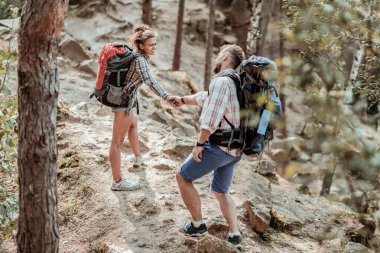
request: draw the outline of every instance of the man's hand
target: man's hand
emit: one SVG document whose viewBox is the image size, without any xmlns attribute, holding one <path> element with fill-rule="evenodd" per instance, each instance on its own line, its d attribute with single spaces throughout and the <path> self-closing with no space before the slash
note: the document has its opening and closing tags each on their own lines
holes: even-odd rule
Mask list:
<svg viewBox="0 0 380 253">
<path fill-rule="evenodd" d="M 203 147 L 201 146 L 195 146 L 193 149 L 192 154 L 193 154 L 193 158 L 196 162 L 200 163 L 198 162 L 201 162 L 202 156 Z"/>
<path fill-rule="evenodd" d="M 165 98 L 165 102 L 166 101 L 172 105 L 173 106 L 178 107 L 183 105 L 183 104 L 180 97 L 176 96 L 168 96 Z"/>
</svg>

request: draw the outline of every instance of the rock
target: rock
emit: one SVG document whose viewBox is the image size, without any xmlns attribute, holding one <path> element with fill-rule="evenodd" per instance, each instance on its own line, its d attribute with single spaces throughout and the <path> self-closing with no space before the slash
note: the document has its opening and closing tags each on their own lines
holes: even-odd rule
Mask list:
<svg viewBox="0 0 380 253">
<path fill-rule="evenodd" d="M 150 149 L 143 141 L 139 140 L 139 146 L 141 151 L 145 153 L 149 151 L 150 151 Z M 130 148 L 129 140 L 126 137 L 124 144 L 123 142 L 123 147 L 128 148 Z"/>
<path fill-rule="evenodd" d="M 307 162 L 311 160 L 311 157 L 305 152 L 300 152 L 299 157 L 299 161 L 303 162 Z"/>
<path fill-rule="evenodd" d="M 271 218 L 270 214 L 253 206 L 253 204 L 248 200 L 243 203 L 243 206 L 246 211 L 245 215 L 249 222 L 251 228 L 255 231 L 260 234 L 264 233 L 268 230 Z"/>
<path fill-rule="evenodd" d="M 87 60 L 85 60 L 81 62 L 79 66 L 79 70 L 90 74 L 94 76 L 97 76 L 98 66 L 97 62 L 91 59 Z"/>
<path fill-rule="evenodd" d="M 359 224 L 360 227 L 352 227 L 348 229 L 347 228 L 346 234 L 351 242 L 361 243 L 362 244 L 368 246 L 368 241 L 372 236 L 375 232 L 376 228 L 376 221 L 371 218 L 365 215 L 360 215 L 359 217 L 359 221 L 362 225 Z"/>
<path fill-rule="evenodd" d="M 248 6 L 249 2 L 250 1 L 242 0 L 234 0 L 233 4 L 231 6 L 230 13 L 229 11 L 228 16 L 233 27 L 239 27 L 244 25 L 249 24 L 252 13 Z"/>
<path fill-rule="evenodd" d="M 185 135 L 190 137 L 191 136 L 195 136 L 197 133 L 195 126 L 191 125 L 188 124 L 183 121 L 181 121 L 181 122 L 174 119 L 171 120 L 171 125 L 174 127 L 180 128 Z"/>
<path fill-rule="evenodd" d="M 287 231 L 300 230 L 302 226 L 302 223 L 299 221 L 290 219 L 284 215 L 283 215 L 279 213 L 274 210 L 271 210 L 270 213 L 271 217 L 269 226 L 276 230 L 283 231 Z"/>
<path fill-rule="evenodd" d="M 331 240 L 324 240 L 322 243 L 322 247 L 321 252 L 341 252 L 343 251 L 342 240 L 339 238 Z"/>
<path fill-rule="evenodd" d="M 154 111 L 151 116 L 151 120 L 152 119 L 166 125 L 166 124 L 168 124 L 166 123 L 171 121 L 169 115 L 164 111 L 160 109 L 159 109 L 155 111 Z"/>
<path fill-rule="evenodd" d="M 18 17 L 19 18 L 11 19 L 4 19 L 0 20 L 0 26 L 2 26 L 16 30 L 18 30 L 20 22 L 20 18 Z"/>
<path fill-rule="evenodd" d="M 62 140 L 62 138 L 58 133 L 58 139 L 61 139 L 59 140 L 58 140 L 57 144 L 58 148 L 63 149 L 67 148 L 71 145 L 70 144 L 67 140 Z"/>
<path fill-rule="evenodd" d="M 195 238 L 189 237 L 190 238 L 186 238 L 183 243 L 184 245 L 191 246 L 195 246 L 197 243 L 198 242 Z"/>
<path fill-rule="evenodd" d="M 216 222 L 215 219 L 208 227 L 208 231 L 211 235 L 219 237 L 224 237 L 227 235 L 228 231 L 229 230 L 227 225 L 225 221 L 221 219 L 217 218 Z"/>
<path fill-rule="evenodd" d="M 368 244 L 370 248 L 376 250 L 376 252 L 380 252 L 380 235 L 376 234 L 378 235 L 373 236 L 368 240 Z"/>
<path fill-rule="evenodd" d="M 320 164 L 322 162 L 320 161 L 326 160 L 322 158 L 324 158 L 324 155 L 320 153 L 313 153 L 311 157 L 311 162 L 312 162 L 316 164 Z"/>
<path fill-rule="evenodd" d="M 262 173 L 269 173 L 267 172 L 273 173 L 277 170 L 277 166 L 275 162 L 269 159 L 258 159 L 260 160 L 256 160 L 252 161 L 252 167 L 255 171 L 256 172 L 261 174 Z"/>
<path fill-rule="evenodd" d="M 191 153 L 194 146 L 194 143 L 190 142 L 186 142 L 175 140 L 177 141 L 169 142 L 167 145 L 165 149 L 163 149 L 163 153 L 164 153 L 171 156 L 177 156 L 182 159 L 186 157 Z"/>
<path fill-rule="evenodd" d="M 68 118 L 70 114 L 70 111 L 67 104 L 60 102 L 58 103 L 58 107 L 57 120 L 60 121 L 64 120 Z"/>
<path fill-rule="evenodd" d="M 176 222 L 172 219 L 170 218 L 168 219 L 163 220 L 163 223 L 166 224 L 172 224 Z"/>
<path fill-rule="evenodd" d="M 184 23 L 186 24 L 185 29 L 185 34 L 190 35 L 196 40 L 206 41 L 207 26 L 208 20 L 208 9 L 195 9 L 189 12 L 185 18 Z M 216 10 L 215 15 L 215 32 L 224 32 L 226 18 L 224 14 L 220 10 Z"/>
<path fill-rule="evenodd" d="M 213 43 L 215 47 L 222 47 L 220 46 L 224 45 L 225 40 L 224 39 L 224 34 L 221 32 L 215 32 L 214 35 L 213 39 Z"/>
<path fill-rule="evenodd" d="M 308 185 L 302 184 L 304 185 L 301 185 L 298 189 L 299 192 L 306 195 L 312 195 L 312 194 Z"/>
<path fill-rule="evenodd" d="M 166 164 L 157 164 L 159 165 L 154 165 L 153 168 L 154 168 L 161 171 L 167 171 L 175 169 Z"/>
<path fill-rule="evenodd" d="M 220 252 L 227 253 L 234 253 L 239 252 L 238 250 L 225 240 L 221 240 L 215 237 L 208 234 L 208 235 L 204 236 L 201 240 L 199 240 L 196 246 L 196 252 L 199 253 L 222 253 Z"/>
<path fill-rule="evenodd" d="M 257 172 L 257 173 L 266 178 L 273 184 L 279 184 L 279 177 L 273 172 L 262 172 L 261 171 Z"/>
<path fill-rule="evenodd" d="M 274 161 L 279 162 L 284 162 L 288 161 L 288 153 L 286 153 L 284 149 L 271 149 L 270 155 Z"/>
<path fill-rule="evenodd" d="M 60 44 L 60 49 L 61 53 L 75 62 L 79 64 L 86 60 L 90 60 L 90 57 L 80 43 L 79 43 L 73 39 L 66 37 Z"/>
<path fill-rule="evenodd" d="M 169 86 L 168 88 L 169 92 L 175 92 L 175 94 L 179 95 L 183 95 L 194 94 L 200 91 L 200 89 L 197 84 L 193 83 L 193 82 L 189 77 L 187 73 L 183 71 L 169 71 L 159 70 L 161 71 L 157 72 L 157 76 L 161 78 L 165 79 L 177 85 Z"/>
<path fill-rule="evenodd" d="M 296 145 L 299 146 L 299 143 L 302 142 L 302 138 L 298 137 L 289 137 L 285 139 L 274 139 L 271 143 L 271 149 L 275 150 L 276 149 L 281 149 L 286 151 L 289 152 L 290 148 L 292 148 L 294 144 L 298 144 Z"/>
<path fill-rule="evenodd" d="M 346 246 L 344 250 L 344 253 L 374 253 L 374 251 L 366 247 L 361 244 L 352 242 L 349 242 Z"/>
<path fill-rule="evenodd" d="M 84 80 L 93 82 L 95 85 L 95 76 L 92 74 L 88 74 L 84 72 L 83 72 L 79 74 L 79 77 Z"/>
<path fill-rule="evenodd" d="M 73 110 L 78 111 L 82 110 L 84 111 L 88 111 L 88 104 L 86 102 L 82 102 L 77 104 L 73 107 Z"/>
</svg>

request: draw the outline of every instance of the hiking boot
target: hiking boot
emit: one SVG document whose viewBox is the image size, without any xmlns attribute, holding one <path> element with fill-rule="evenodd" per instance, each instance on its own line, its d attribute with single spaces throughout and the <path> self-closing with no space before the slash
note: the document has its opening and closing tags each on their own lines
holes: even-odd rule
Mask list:
<svg viewBox="0 0 380 253">
<path fill-rule="evenodd" d="M 241 236 L 239 235 L 235 235 L 232 237 L 228 236 L 227 241 L 235 246 L 240 247 L 241 241 Z"/>
<path fill-rule="evenodd" d="M 139 156 L 135 156 L 134 160 L 133 161 L 133 167 L 138 168 L 136 167 L 140 167 L 143 163 L 143 160 L 141 155 Z"/>
<path fill-rule="evenodd" d="M 183 230 L 187 236 L 188 235 L 195 237 L 200 237 L 205 235 L 206 233 L 207 235 L 207 228 L 204 222 L 203 224 L 202 224 L 198 227 L 194 227 L 193 223 L 190 221 L 183 225 Z"/>
<path fill-rule="evenodd" d="M 114 179 L 112 185 L 111 190 L 116 191 L 129 191 L 136 190 L 140 188 L 140 186 L 138 183 L 127 181 L 127 180 L 123 178 L 118 182 L 117 183 Z"/>
</svg>

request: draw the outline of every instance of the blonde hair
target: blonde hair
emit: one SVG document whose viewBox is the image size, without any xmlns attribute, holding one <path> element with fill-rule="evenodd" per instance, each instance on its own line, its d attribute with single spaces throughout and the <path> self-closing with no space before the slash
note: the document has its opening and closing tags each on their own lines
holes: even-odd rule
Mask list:
<svg viewBox="0 0 380 253">
<path fill-rule="evenodd" d="M 234 68 L 237 68 L 245 58 L 245 54 L 241 47 L 238 46 L 234 44 L 229 44 L 231 45 L 223 45 L 220 49 L 220 54 L 228 54 L 232 56 L 234 65 Z"/>
<path fill-rule="evenodd" d="M 139 45 L 142 44 L 148 39 L 156 37 L 156 34 L 152 31 L 150 26 L 145 24 L 140 24 L 136 26 L 133 28 L 134 32 L 130 39 L 131 43 L 132 43 L 132 47 L 138 51 L 141 51 Z"/>
</svg>

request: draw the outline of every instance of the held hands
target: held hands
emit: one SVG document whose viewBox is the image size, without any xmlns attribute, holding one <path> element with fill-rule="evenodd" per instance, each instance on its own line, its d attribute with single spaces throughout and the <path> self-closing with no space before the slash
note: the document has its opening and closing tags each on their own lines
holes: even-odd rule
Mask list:
<svg viewBox="0 0 380 253">
<path fill-rule="evenodd" d="M 184 104 L 181 98 L 182 97 L 174 96 L 168 96 L 165 98 L 165 102 L 166 101 L 171 104 L 171 105 L 175 107 L 179 107 L 183 105 Z"/>
</svg>

